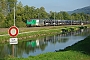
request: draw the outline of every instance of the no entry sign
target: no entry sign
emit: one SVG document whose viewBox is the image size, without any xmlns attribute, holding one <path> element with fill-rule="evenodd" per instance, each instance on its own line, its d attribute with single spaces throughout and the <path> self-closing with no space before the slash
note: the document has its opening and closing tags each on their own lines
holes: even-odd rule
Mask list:
<svg viewBox="0 0 90 60">
<path fill-rule="evenodd" d="M 9 35 L 12 37 L 14 37 L 18 35 L 19 31 L 17 27 L 15 26 L 11 26 L 8 31 Z"/>
</svg>

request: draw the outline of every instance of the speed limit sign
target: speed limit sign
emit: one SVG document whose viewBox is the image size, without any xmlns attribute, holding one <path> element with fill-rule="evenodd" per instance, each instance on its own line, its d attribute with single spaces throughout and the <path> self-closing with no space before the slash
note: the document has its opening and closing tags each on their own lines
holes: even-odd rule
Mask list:
<svg viewBox="0 0 90 60">
<path fill-rule="evenodd" d="M 19 29 L 15 26 L 11 26 L 8 31 L 8 32 L 11 37 L 14 37 L 18 35 L 19 31 Z"/>
</svg>

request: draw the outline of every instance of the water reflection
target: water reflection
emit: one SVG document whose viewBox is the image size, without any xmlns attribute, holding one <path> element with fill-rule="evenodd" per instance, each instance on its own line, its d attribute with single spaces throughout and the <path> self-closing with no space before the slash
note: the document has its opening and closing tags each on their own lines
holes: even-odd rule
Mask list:
<svg viewBox="0 0 90 60">
<path fill-rule="evenodd" d="M 31 55 L 35 55 L 33 56 L 43 53 L 50 52 L 54 52 L 56 50 L 60 49 L 64 49 L 64 48 L 73 44 L 81 40 L 82 40 L 89 35 L 90 31 L 90 29 L 86 29 L 84 30 L 80 30 L 75 32 L 71 32 L 66 34 L 59 34 L 52 36 L 50 36 L 42 38 L 38 38 L 35 40 L 30 40 L 21 42 L 20 41 L 18 45 L 13 45 L 13 46 L 9 44 L 0 45 L 0 58 L 3 58 L 8 55 L 12 55 L 16 57 L 27 57 Z"/>
</svg>

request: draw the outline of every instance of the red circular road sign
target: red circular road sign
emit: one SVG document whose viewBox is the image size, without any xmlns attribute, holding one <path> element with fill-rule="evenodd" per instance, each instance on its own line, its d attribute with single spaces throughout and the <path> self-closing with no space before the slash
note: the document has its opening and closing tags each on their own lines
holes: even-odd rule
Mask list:
<svg viewBox="0 0 90 60">
<path fill-rule="evenodd" d="M 8 31 L 9 35 L 12 37 L 14 37 L 18 35 L 19 31 L 17 27 L 15 26 L 11 26 Z"/>
</svg>

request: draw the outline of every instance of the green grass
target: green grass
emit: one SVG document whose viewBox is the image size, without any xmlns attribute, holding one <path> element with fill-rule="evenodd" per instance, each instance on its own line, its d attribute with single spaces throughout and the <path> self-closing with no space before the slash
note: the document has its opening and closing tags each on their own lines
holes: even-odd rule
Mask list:
<svg viewBox="0 0 90 60">
<path fill-rule="evenodd" d="M 65 51 L 70 50 L 77 51 L 87 55 L 90 55 L 90 36 L 88 36 L 88 37 L 81 41 L 77 43 L 72 46 L 66 48 Z"/>
<path fill-rule="evenodd" d="M 9 33 L 7 32 L 0 32 L 0 35 L 7 34 Z"/>
<path fill-rule="evenodd" d="M 4 58 L 7 60 L 90 60 L 90 56 L 83 54 L 79 52 L 73 51 L 66 51 L 64 52 L 53 52 L 55 53 L 51 52 L 47 53 L 38 55 L 36 56 L 31 56 L 27 58 L 14 58 L 16 57 L 12 58 L 12 56 L 9 56 L 9 58 Z"/>
<path fill-rule="evenodd" d="M 51 29 L 52 30 L 45 31 L 39 30 L 41 31 L 27 33 L 21 34 L 20 34 L 16 37 L 20 40 L 25 40 L 30 38 L 34 38 L 42 36 L 47 36 L 54 35 L 61 32 L 60 29 L 55 30 Z M 10 36 L 9 35 L 7 36 L 0 36 L 0 44 L 1 42 L 7 40 L 5 41 L 9 40 Z"/>
</svg>

